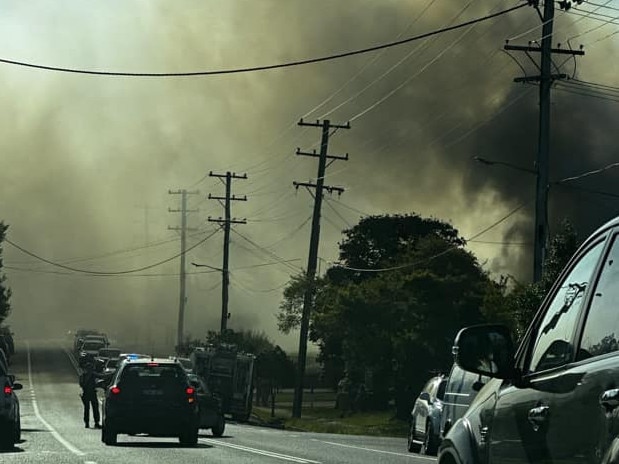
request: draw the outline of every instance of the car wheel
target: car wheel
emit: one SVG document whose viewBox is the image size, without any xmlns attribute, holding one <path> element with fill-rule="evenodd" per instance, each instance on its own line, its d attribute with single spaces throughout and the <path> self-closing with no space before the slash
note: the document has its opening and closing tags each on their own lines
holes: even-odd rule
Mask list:
<svg viewBox="0 0 619 464">
<path fill-rule="evenodd" d="M 408 451 L 411 452 L 419 452 L 420 448 L 419 444 L 414 442 L 414 433 L 415 425 L 416 424 L 412 423 L 411 424 L 408 436 Z"/>
<path fill-rule="evenodd" d="M 7 433 L 7 431 L 3 430 L 1 431 L 0 432 L 0 449 L 5 450 L 11 450 L 14 448 L 15 442 L 15 434 L 13 433 Z"/>
<path fill-rule="evenodd" d="M 214 437 L 220 437 L 223 435 L 225 428 L 225 420 L 223 416 L 224 415 L 219 416 L 219 417 L 216 425 L 212 427 L 211 431 Z"/>
<path fill-rule="evenodd" d="M 112 428 L 104 423 L 102 430 L 102 440 L 105 445 L 110 446 L 115 446 L 117 443 L 117 432 Z"/>
<path fill-rule="evenodd" d="M 188 446 L 196 446 L 198 442 L 198 436 L 199 432 L 198 428 L 190 427 L 181 434 L 179 436 L 179 441 L 181 445 Z"/>
<path fill-rule="evenodd" d="M 426 426 L 425 437 L 424 442 L 421 448 L 421 454 L 427 455 L 431 455 L 433 456 L 437 454 L 438 446 L 437 441 L 435 437 L 432 425 L 429 422 Z"/>
</svg>

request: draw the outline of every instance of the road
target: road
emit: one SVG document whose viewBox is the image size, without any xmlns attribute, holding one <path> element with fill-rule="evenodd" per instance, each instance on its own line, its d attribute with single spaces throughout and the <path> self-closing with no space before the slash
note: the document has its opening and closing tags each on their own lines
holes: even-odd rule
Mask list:
<svg viewBox="0 0 619 464">
<path fill-rule="evenodd" d="M 11 369 L 25 389 L 18 392 L 21 406 L 22 440 L 13 451 L 0 453 L 1 463 L 91 464 L 164 463 L 269 463 L 340 463 L 344 464 L 375 463 L 395 463 L 428 464 L 435 459 L 406 453 L 406 440 L 400 438 L 370 437 L 285 431 L 231 423 L 227 424 L 225 435 L 217 440 L 202 430 L 198 448 L 182 448 L 176 439 L 119 436 L 119 446 L 107 447 L 100 440 L 100 430 L 83 428 L 82 412 L 76 370 L 61 343 L 33 343 L 19 347 Z"/>
</svg>

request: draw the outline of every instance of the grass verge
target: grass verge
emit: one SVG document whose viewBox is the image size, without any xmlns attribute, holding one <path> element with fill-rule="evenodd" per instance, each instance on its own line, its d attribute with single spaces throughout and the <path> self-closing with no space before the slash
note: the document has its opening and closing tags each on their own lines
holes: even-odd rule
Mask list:
<svg viewBox="0 0 619 464">
<path fill-rule="evenodd" d="M 407 437 L 408 425 L 405 421 L 394 419 L 394 411 L 364 412 L 357 412 L 342 418 L 339 411 L 332 407 L 328 408 L 316 407 L 303 409 L 301 418 L 291 418 L 291 409 L 283 408 L 275 409 L 275 418 L 271 417 L 271 408 L 254 407 L 253 411 L 259 423 L 289 429 L 312 432 L 378 436 Z"/>
</svg>

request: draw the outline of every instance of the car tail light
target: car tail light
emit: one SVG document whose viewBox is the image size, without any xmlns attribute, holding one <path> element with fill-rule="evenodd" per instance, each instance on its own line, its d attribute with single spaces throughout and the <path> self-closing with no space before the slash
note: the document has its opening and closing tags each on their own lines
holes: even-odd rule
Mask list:
<svg viewBox="0 0 619 464">
<path fill-rule="evenodd" d="M 185 390 L 185 391 L 188 396 L 188 403 L 190 403 L 190 404 L 195 402 L 195 389 L 192 387 L 187 387 Z"/>
<path fill-rule="evenodd" d="M 8 386 L 5 386 L 3 390 L 5 395 L 10 395 L 13 391 L 12 387 L 7 385 Z"/>
<path fill-rule="evenodd" d="M 119 387 L 117 386 L 113 386 L 110 388 L 110 392 L 114 395 L 118 395 L 121 391 Z"/>
</svg>

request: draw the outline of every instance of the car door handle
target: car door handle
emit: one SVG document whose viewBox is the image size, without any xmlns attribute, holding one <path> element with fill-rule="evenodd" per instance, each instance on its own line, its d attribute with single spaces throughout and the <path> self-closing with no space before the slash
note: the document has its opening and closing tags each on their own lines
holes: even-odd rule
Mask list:
<svg viewBox="0 0 619 464">
<path fill-rule="evenodd" d="M 619 406 L 619 389 L 609 389 L 602 393 L 599 401 L 601 406 L 603 406 L 607 411 L 611 411 Z"/>
<path fill-rule="evenodd" d="M 538 431 L 540 428 L 546 421 L 548 417 L 550 409 L 549 406 L 543 405 L 530 409 L 528 415 L 528 422 L 533 426 L 534 431 Z"/>
</svg>

